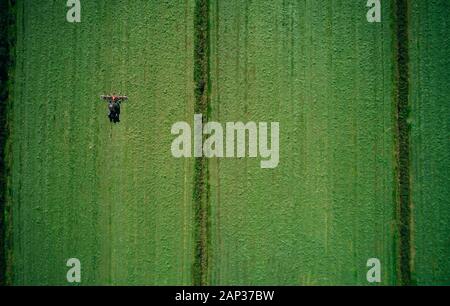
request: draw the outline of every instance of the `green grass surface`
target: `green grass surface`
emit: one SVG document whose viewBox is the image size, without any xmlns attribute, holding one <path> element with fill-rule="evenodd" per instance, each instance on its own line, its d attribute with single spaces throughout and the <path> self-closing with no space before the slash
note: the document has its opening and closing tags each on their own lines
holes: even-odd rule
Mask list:
<svg viewBox="0 0 450 306">
<path fill-rule="evenodd" d="M 11 260 L 14 284 L 66 284 L 66 260 L 73 257 L 81 259 L 83 284 L 190 284 L 193 258 L 192 237 L 192 160 L 175 160 L 170 153 L 170 128 L 173 123 L 193 116 L 193 1 L 141 1 L 131 6 L 128 1 L 82 1 L 82 23 L 72 25 L 66 21 L 66 3 L 55 1 L 18 1 L 17 61 L 12 136 L 13 150 L 12 187 L 14 251 Z M 107 117 L 106 103 L 99 100 L 99 95 L 113 91 L 127 93 L 131 99 L 123 105 L 121 125 L 111 125 Z"/>
<path fill-rule="evenodd" d="M 450 168 L 449 158 L 450 150 L 450 105 L 449 101 L 450 91 L 449 87 L 450 77 L 449 71 L 450 67 L 450 31 L 449 27 L 450 13 L 448 1 L 435 0 L 433 1 L 417 1 L 411 7 L 411 28 L 410 32 L 411 64 L 411 91 L 412 179 L 413 231 L 413 273 L 418 284 L 431 284 L 450 285 L 450 182 L 449 178 Z"/>
<path fill-rule="evenodd" d="M 187 285 L 192 284 L 232 285 L 366 285 L 367 259 L 376 257 L 382 261 L 382 285 L 401 284 L 399 225 L 399 192 L 397 149 L 397 33 L 394 5 L 383 2 L 382 23 L 367 23 L 365 1 L 223 0 L 82 1 L 82 23 L 67 23 L 65 1 L 20 1 L 15 6 L 17 21 L 16 60 L 9 112 L 10 135 L 7 160 L 12 162 L 9 170 L 7 212 L 12 212 L 7 253 L 8 282 L 15 285 L 66 284 L 66 262 L 70 257 L 82 260 L 82 285 L 105 284 Z M 409 78 L 410 132 L 410 184 L 405 184 L 411 204 L 411 218 L 406 227 L 411 233 L 411 265 L 413 282 L 420 284 L 449 284 L 450 228 L 448 175 L 449 133 L 449 58 L 448 4 L 442 0 L 412 3 L 406 16 L 409 22 Z M 276 169 L 260 169 L 260 158 L 176 159 L 171 156 L 171 125 L 178 121 L 192 122 L 194 112 L 202 112 L 210 120 L 224 122 L 280 122 L 280 163 Z M 131 97 L 123 106 L 120 125 L 109 124 L 106 105 L 98 96 L 115 91 Z"/>
<path fill-rule="evenodd" d="M 212 284 L 366 284 L 366 261 L 373 256 L 382 260 L 383 284 L 396 284 L 395 261 L 395 230 L 393 114 L 393 69 L 391 17 L 390 6 L 384 6 L 384 24 L 368 24 L 365 18 L 365 8 L 356 2 L 348 3 L 304 1 L 212 1 L 211 20 L 211 70 L 212 88 L 211 117 L 219 122 L 236 121 L 280 121 L 280 164 L 276 170 L 259 169 L 259 159 L 224 159 L 211 161 L 211 255 L 210 276 Z"/>
</svg>

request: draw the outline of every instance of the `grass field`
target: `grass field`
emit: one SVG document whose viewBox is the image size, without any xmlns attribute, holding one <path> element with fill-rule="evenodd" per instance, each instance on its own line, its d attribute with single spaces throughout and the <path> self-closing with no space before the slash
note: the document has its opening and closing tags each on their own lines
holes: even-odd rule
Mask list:
<svg viewBox="0 0 450 306">
<path fill-rule="evenodd" d="M 170 154 L 170 128 L 173 122 L 192 116 L 194 100 L 192 91 L 193 73 L 193 2 L 141 1 L 139 5 L 129 5 L 128 1 L 99 2 L 83 1 L 83 21 L 79 24 L 69 24 L 65 18 L 67 9 L 61 1 L 19 1 L 17 5 L 18 17 L 16 83 L 14 90 L 12 141 L 13 240 L 14 244 L 11 261 L 14 284 L 66 284 L 66 260 L 75 256 L 82 262 L 83 284 L 189 284 L 191 280 L 192 246 L 192 160 L 175 160 Z M 127 93 L 131 98 L 123 107 L 122 124 L 112 126 L 108 121 L 106 103 L 99 100 L 99 95 L 113 91 Z"/>
<path fill-rule="evenodd" d="M 380 258 L 383 285 L 404 284 L 401 258 L 408 258 L 414 284 L 450 284 L 450 257 L 449 162 L 449 51 L 448 6 L 444 0 L 422 1 L 410 5 L 405 17 L 409 22 L 405 44 L 409 51 L 406 105 L 411 112 L 408 118 L 407 173 L 408 213 L 406 238 L 399 235 L 399 209 L 398 112 L 397 16 L 394 5 L 382 3 L 382 23 L 367 23 L 365 1 L 223 0 L 82 1 L 82 23 L 67 23 L 65 1 L 21 1 L 15 5 L 16 23 L 14 86 L 10 88 L 7 204 L 7 269 L 6 282 L 15 285 L 66 284 L 66 260 L 77 257 L 82 263 L 82 284 L 179 285 L 200 284 L 223 285 L 366 285 L 367 259 Z M 181 120 L 192 123 L 194 113 L 201 111 L 210 120 L 221 122 L 280 122 L 280 163 L 276 169 L 260 169 L 260 158 L 210 159 L 176 159 L 171 156 L 171 125 Z M 106 105 L 98 96 L 116 91 L 131 97 L 123 106 L 120 124 L 110 125 Z"/>
<path fill-rule="evenodd" d="M 218 122 L 237 121 L 280 121 L 280 165 L 273 171 L 259 169 L 259 160 L 237 159 L 213 161 L 211 167 L 211 225 L 212 262 L 210 268 L 211 284 L 366 284 L 366 261 L 374 256 L 382 261 L 383 284 L 395 284 L 395 202 L 393 186 L 394 141 L 393 130 L 393 80 L 392 33 L 388 22 L 376 25 L 367 23 L 363 6 L 354 1 L 350 4 L 312 1 L 212 1 L 211 18 L 211 40 L 212 116 Z M 385 6 L 384 16 L 389 19 L 390 7 Z"/>
<path fill-rule="evenodd" d="M 450 105 L 449 101 L 450 91 L 449 86 L 450 76 L 448 72 L 450 67 L 450 60 L 448 55 L 450 51 L 450 30 L 448 24 L 450 20 L 450 13 L 447 1 L 419 1 L 412 6 L 411 21 L 411 99 L 412 114 L 411 119 L 412 145 L 412 194 L 414 223 L 413 230 L 414 251 L 413 256 L 413 271 L 418 284 L 429 284 L 450 285 L 450 181 L 449 177 L 450 169 L 449 155 L 450 151 Z"/>
</svg>

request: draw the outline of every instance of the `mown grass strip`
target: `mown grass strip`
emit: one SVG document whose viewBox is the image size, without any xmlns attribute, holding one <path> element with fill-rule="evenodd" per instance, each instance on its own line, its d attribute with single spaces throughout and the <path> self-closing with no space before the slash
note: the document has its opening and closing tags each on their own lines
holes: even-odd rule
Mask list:
<svg viewBox="0 0 450 306">
<path fill-rule="evenodd" d="M 402 285 L 412 285 L 411 272 L 411 210 L 410 187 L 410 127 L 408 122 L 410 105 L 409 104 L 409 54 L 408 15 L 409 11 L 408 6 L 408 0 L 398 0 L 395 2 L 396 22 L 396 62 L 397 66 L 396 77 L 396 82 L 397 90 L 396 94 L 397 144 L 397 153 L 398 205 L 399 255 L 398 277 Z"/>
<path fill-rule="evenodd" d="M 209 226 L 208 218 L 209 214 L 208 163 L 205 157 L 195 159 L 193 200 L 195 212 L 194 224 L 195 238 L 195 245 L 193 273 L 193 285 L 208 285 L 208 248 Z M 195 13 L 194 26 L 195 30 L 194 67 L 195 97 L 195 114 L 203 114 L 203 121 L 207 123 L 209 116 L 209 89 L 210 85 L 209 74 L 209 26 L 208 22 L 209 10 L 209 0 L 196 0 L 195 5 Z"/>
</svg>

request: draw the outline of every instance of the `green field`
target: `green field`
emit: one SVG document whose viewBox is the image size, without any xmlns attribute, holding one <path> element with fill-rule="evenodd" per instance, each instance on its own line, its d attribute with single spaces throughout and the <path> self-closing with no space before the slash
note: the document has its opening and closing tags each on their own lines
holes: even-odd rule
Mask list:
<svg viewBox="0 0 450 306">
<path fill-rule="evenodd" d="M 83 1 L 83 22 L 72 25 L 65 20 L 66 6 L 54 1 L 20 1 L 17 6 L 18 15 L 16 79 L 14 93 L 12 136 L 12 188 L 13 222 L 12 283 L 17 284 L 66 284 L 67 258 L 79 258 L 82 264 L 83 284 L 189 284 L 191 280 L 192 246 L 192 160 L 175 160 L 170 154 L 170 127 L 173 122 L 192 116 L 193 94 L 191 89 L 193 80 L 193 1 L 181 1 L 177 3 L 155 1 L 131 5 L 127 1 Z M 113 92 L 129 93 L 130 101 L 123 105 L 122 123 L 114 126 L 108 122 L 106 103 L 99 99 L 100 94 Z"/>
<path fill-rule="evenodd" d="M 449 1 L 436 0 L 434 1 L 419 1 L 411 8 L 411 102 L 412 112 L 411 121 L 412 143 L 412 172 L 413 232 L 413 239 L 415 246 L 413 253 L 413 270 L 418 284 L 429 284 L 450 285 L 450 164 L 449 160 L 450 152 L 450 100 L 450 76 L 449 72 L 450 64 L 450 29 L 448 25 L 450 18 Z"/>
<path fill-rule="evenodd" d="M 67 259 L 78 258 L 82 264 L 82 285 L 355 285 L 366 285 L 367 259 L 376 257 L 381 261 L 382 285 L 397 285 L 407 282 L 401 272 L 402 258 L 408 258 L 414 284 L 450 284 L 450 253 L 449 124 L 450 14 L 446 0 L 418 1 L 407 9 L 408 82 L 408 147 L 409 198 L 406 236 L 398 231 L 401 223 L 398 148 L 398 46 L 396 5 L 383 2 L 381 23 L 367 23 L 365 1 L 223 0 L 82 1 L 82 23 L 67 23 L 65 1 L 21 1 L 14 6 L 16 21 L 14 84 L 10 89 L 7 193 L 7 283 L 14 285 L 66 285 Z M 177 121 L 193 122 L 194 113 L 201 109 L 209 120 L 220 122 L 280 122 L 280 163 L 276 169 L 260 169 L 260 158 L 175 159 L 171 153 L 171 126 Z M 112 92 L 126 94 L 131 98 L 123 105 L 120 125 L 111 125 L 107 117 L 107 106 L 98 96 Z M 201 80 L 207 85 L 201 96 L 198 90 Z M 404 255 L 405 240 L 411 243 Z"/>
<path fill-rule="evenodd" d="M 237 159 L 211 161 L 211 284 L 366 284 L 366 261 L 374 257 L 381 259 L 385 285 L 395 283 L 395 200 L 393 196 L 393 153 L 394 149 L 392 96 L 393 88 L 393 66 L 391 30 L 388 24 L 370 25 L 365 18 L 365 7 L 352 0 L 351 4 L 311 1 L 213 1 L 211 12 L 211 39 L 212 118 L 219 122 L 238 121 L 280 121 L 280 164 L 276 170 L 259 169 L 259 160 Z M 388 17 L 390 8 L 386 5 L 384 14 Z"/>
</svg>

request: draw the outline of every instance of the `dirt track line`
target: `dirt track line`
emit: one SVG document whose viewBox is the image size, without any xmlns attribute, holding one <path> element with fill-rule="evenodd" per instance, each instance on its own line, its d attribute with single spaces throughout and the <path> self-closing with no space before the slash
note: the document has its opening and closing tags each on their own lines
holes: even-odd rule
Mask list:
<svg viewBox="0 0 450 306">
<path fill-rule="evenodd" d="M 410 184 L 410 130 L 408 121 L 409 113 L 409 54 L 408 17 L 409 9 L 407 0 L 398 0 L 395 2 L 396 22 L 396 93 L 395 101 L 396 105 L 397 132 L 396 136 L 397 154 L 397 177 L 398 181 L 397 192 L 397 204 L 399 240 L 399 252 L 398 275 L 401 285 L 412 285 L 411 272 L 411 213 Z"/>
<path fill-rule="evenodd" d="M 11 92 L 12 83 L 11 76 L 14 76 L 14 60 L 13 53 L 15 50 L 15 35 L 16 31 L 15 22 L 15 2 L 12 3 L 8 0 L 0 0 L 0 48 L 4 51 L 0 53 L 0 286 L 5 285 L 10 283 L 12 277 L 9 253 L 12 235 L 10 228 L 12 223 L 11 212 L 8 199 L 8 179 L 11 160 L 9 142 L 10 126 L 8 119 L 10 115 L 12 91 Z"/>
<path fill-rule="evenodd" d="M 208 285 L 208 249 L 209 227 L 208 217 L 209 213 L 208 178 L 209 174 L 208 167 L 208 160 L 203 156 L 202 158 L 196 158 L 194 166 L 194 187 L 193 194 L 194 216 L 194 233 L 195 237 L 194 264 L 192 272 L 194 285 Z M 203 118 L 204 122 L 208 122 L 209 114 L 208 108 L 209 104 L 209 28 L 208 20 L 209 16 L 209 0 L 196 0 L 195 4 L 194 39 L 194 71 L 195 93 L 195 102 L 194 109 L 196 114 L 203 114 Z"/>
<path fill-rule="evenodd" d="M 5 162 L 6 158 L 4 150 L 6 141 L 6 106 L 8 94 L 7 91 L 7 79 L 8 73 L 7 69 L 8 57 L 7 55 L 9 50 L 7 40 L 8 34 L 6 18 L 8 11 L 7 7 L 8 5 L 7 1 L 2 0 L 0 3 L 0 48 L 6 52 L 0 53 L 0 130 L 0 286 L 5 283 L 6 260 L 5 234 L 5 212 L 6 194 L 5 190 L 6 182 L 6 169 Z"/>
</svg>

